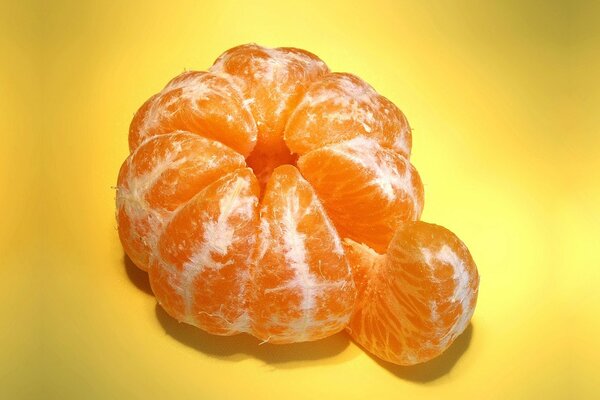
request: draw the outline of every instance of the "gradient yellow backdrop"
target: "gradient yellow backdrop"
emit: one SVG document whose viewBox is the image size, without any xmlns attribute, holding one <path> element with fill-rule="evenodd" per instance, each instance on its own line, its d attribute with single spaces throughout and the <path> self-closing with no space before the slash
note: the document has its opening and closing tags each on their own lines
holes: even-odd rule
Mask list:
<svg viewBox="0 0 600 400">
<path fill-rule="evenodd" d="M 160 398 L 229 399 L 256 398 L 360 399 L 463 398 L 599 398 L 600 338 L 600 82 L 600 7 L 598 2 L 544 1 L 446 1 L 424 2 L 372 1 L 223 1 L 174 1 L 116 2 L 72 1 L 2 3 L 0 11 L 1 80 L 0 113 L 0 316 L 0 399 L 83 399 Z M 480 299 L 470 328 L 440 359 L 412 368 L 393 367 L 370 358 L 341 334 L 317 343 L 287 346 L 259 345 L 251 337 L 218 338 L 176 323 L 156 307 L 144 274 L 125 264 L 114 221 L 114 186 L 119 166 L 127 155 L 127 128 L 133 113 L 142 102 L 183 69 L 206 69 L 223 50 L 245 42 L 306 48 L 322 57 L 333 70 L 354 72 L 400 106 L 414 127 L 414 162 L 426 185 L 426 208 L 422 219 L 449 227 L 468 244 L 481 273 Z"/>
</svg>

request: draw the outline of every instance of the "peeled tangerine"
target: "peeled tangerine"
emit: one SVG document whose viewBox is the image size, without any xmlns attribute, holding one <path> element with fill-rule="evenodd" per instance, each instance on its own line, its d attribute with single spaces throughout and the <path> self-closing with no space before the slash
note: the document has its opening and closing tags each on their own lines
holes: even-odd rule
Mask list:
<svg viewBox="0 0 600 400">
<path fill-rule="evenodd" d="M 423 183 L 409 160 L 413 136 L 403 112 L 358 77 L 343 73 L 332 73 L 321 59 L 304 50 L 243 45 L 224 52 L 207 72 L 187 71 L 170 81 L 163 90 L 146 101 L 134 116 L 129 133 L 130 152 L 118 175 L 117 214 L 120 238 L 126 253 L 138 267 L 149 272 L 151 287 L 160 305 L 173 317 L 219 336 L 245 332 L 269 343 L 287 343 L 316 340 L 347 329 L 356 342 L 376 356 L 398 364 L 409 365 L 429 360 L 444 351 L 467 326 L 475 308 L 479 280 L 475 264 L 464 244 L 446 229 L 419 221 L 424 201 Z"/>
</svg>

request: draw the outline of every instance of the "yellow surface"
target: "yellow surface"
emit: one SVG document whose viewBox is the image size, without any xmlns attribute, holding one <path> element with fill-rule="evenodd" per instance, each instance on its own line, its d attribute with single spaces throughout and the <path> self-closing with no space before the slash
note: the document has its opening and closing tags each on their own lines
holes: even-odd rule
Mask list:
<svg viewBox="0 0 600 400">
<path fill-rule="evenodd" d="M 0 398 L 86 399 L 155 398 L 231 399 L 254 398 L 310 399 L 599 398 L 600 316 L 600 112 L 599 2 L 539 1 L 449 2 L 344 1 L 262 2 L 217 0 L 210 2 L 147 1 L 138 3 L 71 1 L 2 3 L 0 13 L 1 74 L 0 119 L 1 204 L 0 240 Z M 411 368 L 394 367 L 373 360 L 341 334 L 317 343 L 275 347 L 243 336 L 231 338 L 212 337 L 174 322 L 155 306 L 145 275 L 124 262 L 114 219 L 114 185 L 120 164 L 127 155 L 127 128 L 133 113 L 142 102 L 183 69 L 206 69 L 223 50 L 244 42 L 302 47 L 320 55 L 333 70 L 354 72 L 400 106 L 414 127 L 414 162 L 426 184 L 425 220 L 448 226 L 468 244 L 481 273 L 480 299 L 470 328 L 445 355 L 428 364 Z"/>
</svg>

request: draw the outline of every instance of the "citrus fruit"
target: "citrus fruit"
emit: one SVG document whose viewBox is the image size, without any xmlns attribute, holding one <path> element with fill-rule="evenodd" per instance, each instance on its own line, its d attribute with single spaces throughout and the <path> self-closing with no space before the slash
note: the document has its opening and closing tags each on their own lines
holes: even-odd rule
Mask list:
<svg viewBox="0 0 600 400">
<path fill-rule="evenodd" d="M 140 268 L 149 272 L 150 284 L 159 304 L 174 318 L 217 335 L 250 334 L 264 342 L 283 343 L 318 340 L 347 328 L 356 342 L 379 357 L 400 364 L 420 363 L 440 353 L 461 333 L 471 317 L 477 295 L 478 273 L 463 243 L 441 227 L 418 222 L 425 202 L 422 180 L 409 160 L 412 143 L 411 129 L 404 115 L 396 106 L 355 75 L 330 72 L 326 64 L 313 54 L 296 48 L 266 48 L 250 43 L 223 52 L 208 71 L 189 71 L 179 75 L 140 107 L 129 126 L 130 153 L 119 171 L 116 200 L 119 237 L 128 256 Z"/>
<path fill-rule="evenodd" d="M 472 316 L 477 300 L 479 277 L 476 266 L 466 246 L 451 232 L 441 226 L 416 221 L 400 224 L 385 254 L 378 254 L 366 246 L 349 240 L 344 241 L 356 284 L 358 300 L 348 328 L 353 339 L 371 353 L 385 360 L 402 365 L 411 365 L 427 361 L 441 354 L 466 328 Z"/>
</svg>

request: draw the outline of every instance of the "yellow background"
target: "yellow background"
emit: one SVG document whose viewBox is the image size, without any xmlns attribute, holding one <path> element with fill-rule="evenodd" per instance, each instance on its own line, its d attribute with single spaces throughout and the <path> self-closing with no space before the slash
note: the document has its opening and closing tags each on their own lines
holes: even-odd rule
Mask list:
<svg viewBox="0 0 600 400">
<path fill-rule="evenodd" d="M 146 1 L 140 3 L 72 1 L 2 3 L 0 12 L 1 78 L 0 115 L 0 266 L 0 398 L 88 399 L 149 398 L 229 399 L 234 398 L 384 399 L 421 398 L 599 398 L 600 276 L 600 64 L 600 2 L 543 1 L 449 2 L 345 1 L 216 1 L 208 2 Z M 124 262 L 114 219 L 114 186 L 119 166 L 127 155 L 127 128 L 133 113 L 142 102 L 183 69 L 206 69 L 223 50 L 245 42 L 306 48 L 322 57 L 333 70 L 354 72 L 400 106 L 414 128 L 414 162 L 426 185 L 426 205 L 423 219 L 448 226 L 468 244 L 481 273 L 480 298 L 471 327 L 440 359 L 410 369 L 387 365 L 370 358 L 341 334 L 317 343 L 286 346 L 262 345 L 249 337 L 215 338 L 174 322 L 155 306 L 145 275 Z"/>
</svg>

